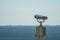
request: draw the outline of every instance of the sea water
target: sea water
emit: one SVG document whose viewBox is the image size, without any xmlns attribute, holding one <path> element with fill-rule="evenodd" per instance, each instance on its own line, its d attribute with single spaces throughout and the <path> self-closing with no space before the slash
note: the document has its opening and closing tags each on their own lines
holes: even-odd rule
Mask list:
<svg viewBox="0 0 60 40">
<path fill-rule="evenodd" d="M 0 40 L 37 40 L 39 39 L 35 36 L 36 30 L 36 26 L 0 26 Z M 45 35 L 44 40 L 60 40 L 60 26 L 46 26 L 46 37 Z"/>
</svg>

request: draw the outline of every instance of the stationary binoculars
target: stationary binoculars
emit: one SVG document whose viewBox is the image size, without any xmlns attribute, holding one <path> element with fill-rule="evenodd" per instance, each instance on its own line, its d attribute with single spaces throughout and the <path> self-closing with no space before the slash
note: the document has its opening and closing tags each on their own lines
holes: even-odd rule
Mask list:
<svg viewBox="0 0 60 40">
<path fill-rule="evenodd" d="M 46 34 L 46 27 L 43 27 L 42 24 L 44 22 L 46 22 L 44 21 L 48 19 L 47 16 L 38 15 L 34 15 L 34 18 L 38 21 L 36 22 L 40 23 L 40 25 L 36 27 L 36 32 L 35 36 L 39 37 L 38 38 L 38 40 L 42 40 L 43 38 Z"/>
</svg>

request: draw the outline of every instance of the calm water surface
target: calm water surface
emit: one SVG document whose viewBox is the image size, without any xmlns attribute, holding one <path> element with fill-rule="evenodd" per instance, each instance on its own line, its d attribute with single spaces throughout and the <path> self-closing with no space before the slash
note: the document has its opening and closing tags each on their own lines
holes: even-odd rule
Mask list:
<svg viewBox="0 0 60 40">
<path fill-rule="evenodd" d="M 35 36 L 36 26 L 0 26 L 0 40 L 37 40 L 37 37 Z M 45 35 L 44 40 L 60 40 L 60 26 L 46 26 L 46 37 Z"/>
</svg>

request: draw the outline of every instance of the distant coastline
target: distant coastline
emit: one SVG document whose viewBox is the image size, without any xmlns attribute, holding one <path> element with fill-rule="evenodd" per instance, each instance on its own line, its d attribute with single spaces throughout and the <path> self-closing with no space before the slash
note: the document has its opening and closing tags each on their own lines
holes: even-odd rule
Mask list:
<svg viewBox="0 0 60 40">
<path fill-rule="evenodd" d="M 24 27 L 31 26 L 29 27 L 34 26 L 38 26 L 36 25 L 0 25 L 0 27 L 4 27 L 2 26 L 7 27 L 13 27 L 11 26 L 15 27 L 18 26 L 16 27 L 22 26 L 22 27 L 26 26 Z M 44 25 L 48 27 L 50 26 L 51 28 L 51 26 L 55 27 L 56 26 L 60 26 L 60 25 Z"/>
</svg>

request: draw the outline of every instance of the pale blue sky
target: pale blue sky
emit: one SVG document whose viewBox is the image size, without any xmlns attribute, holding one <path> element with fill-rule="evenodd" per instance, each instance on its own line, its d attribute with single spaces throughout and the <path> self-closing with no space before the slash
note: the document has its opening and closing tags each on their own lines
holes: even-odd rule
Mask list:
<svg viewBox="0 0 60 40">
<path fill-rule="evenodd" d="M 48 20 L 46 21 L 45 22 L 46 25 L 60 25 L 60 0 L 0 0 L 0 25 L 16 25 L 14 24 L 18 25 L 16 24 L 21 25 L 37 25 L 38 24 L 34 18 L 35 13 L 36 14 L 48 16 Z"/>
</svg>

